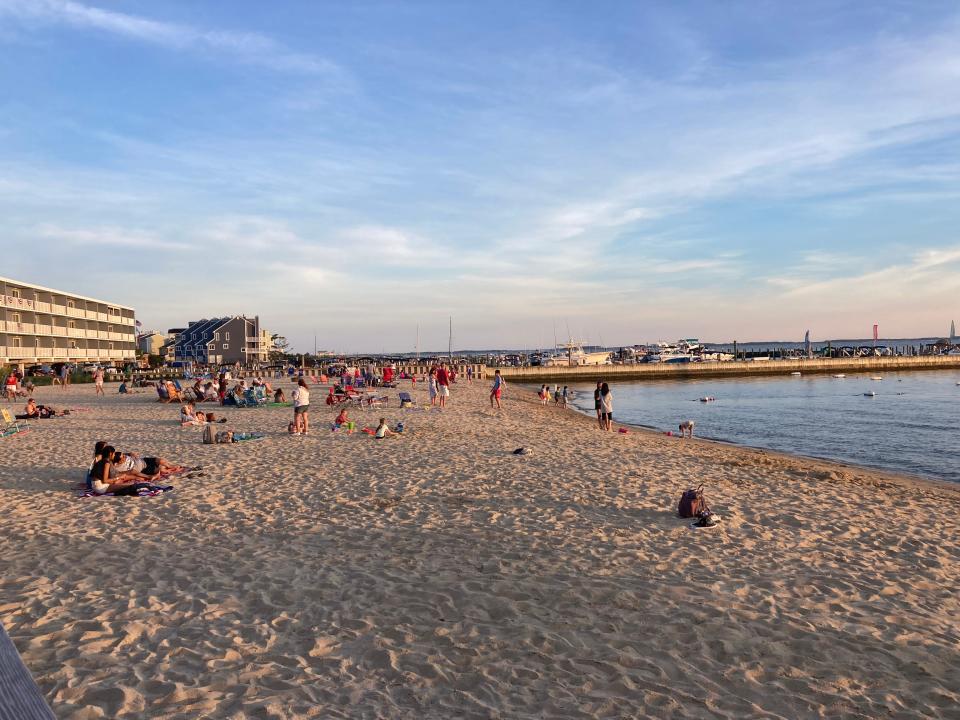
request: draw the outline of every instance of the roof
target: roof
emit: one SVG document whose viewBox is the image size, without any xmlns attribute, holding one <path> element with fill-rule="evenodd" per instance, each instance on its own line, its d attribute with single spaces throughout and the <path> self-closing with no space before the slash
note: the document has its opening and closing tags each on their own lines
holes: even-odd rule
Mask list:
<svg viewBox="0 0 960 720">
<path fill-rule="evenodd" d="M 134 308 L 109 301 L 93 298 L 62 290 L 49 288 L 25 281 L 0 276 L 0 282 L 6 282 L 33 288 L 38 290 L 66 295 L 79 299 L 103 304 L 118 308 L 129 310 L 133 312 Z"/>
</svg>

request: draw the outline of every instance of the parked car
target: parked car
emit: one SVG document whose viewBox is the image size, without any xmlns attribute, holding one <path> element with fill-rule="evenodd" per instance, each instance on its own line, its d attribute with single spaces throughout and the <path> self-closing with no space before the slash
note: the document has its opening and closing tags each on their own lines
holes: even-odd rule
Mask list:
<svg viewBox="0 0 960 720">
<path fill-rule="evenodd" d="M 26 368 L 26 376 L 53 376 L 56 372 L 48 365 L 34 365 Z"/>
</svg>

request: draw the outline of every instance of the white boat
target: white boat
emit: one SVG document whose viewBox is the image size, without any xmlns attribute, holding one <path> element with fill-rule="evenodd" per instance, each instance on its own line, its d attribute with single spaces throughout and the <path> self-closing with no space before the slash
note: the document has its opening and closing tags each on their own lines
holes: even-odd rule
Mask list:
<svg viewBox="0 0 960 720">
<path fill-rule="evenodd" d="M 868 397 L 874 397 L 876 396 L 876 392 L 872 391 L 869 391 L 862 394 L 865 396 Z"/>
<path fill-rule="evenodd" d="M 879 381 L 883 380 L 883 377 L 881 376 L 872 376 L 869 378 L 873 381 Z"/>
<path fill-rule="evenodd" d="M 832 375 L 833 378 L 842 379 L 846 377 L 845 374 L 836 374 Z"/>
<path fill-rule="evenodd" d="M 578 366 L 587 366 L 612 364 L 610 351 L 585 352 L 581 343 L 571 340 L 569 342 L 557 345 L 558 349 L 565 351 L 564 355 L 555 356 L 550 359 L 548 365 L 552 366 L 565 365 L 573 367 Z"/>
<path fill-rule="evenodd" d="M 790 373 L 791 376 L 801 376 L 802 374 L 802 373 L 798 371 L 795 371 Z"/>
</svg>

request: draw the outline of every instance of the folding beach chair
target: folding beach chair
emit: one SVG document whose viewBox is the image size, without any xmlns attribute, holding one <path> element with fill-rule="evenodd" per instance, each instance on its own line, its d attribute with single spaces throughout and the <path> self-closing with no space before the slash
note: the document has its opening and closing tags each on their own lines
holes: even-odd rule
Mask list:
<svg viewBox="0 0 960 720">
<path fill-rule="evenodd" d="M 6 437 L 18 434 L 27 431 L 29 426 L 26 422 L 14 419 L 8 409 L 0 409 L 0 418 L 2 418 L 2 427 L 0 427 L 0 437 Z"/>
</svg>

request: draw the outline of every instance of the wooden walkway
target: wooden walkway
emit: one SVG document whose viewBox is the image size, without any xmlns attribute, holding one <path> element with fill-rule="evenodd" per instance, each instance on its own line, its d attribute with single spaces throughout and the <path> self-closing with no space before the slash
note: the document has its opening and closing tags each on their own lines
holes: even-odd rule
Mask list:
<svg viewBox="0 0 960 720">
<path fill-rule="evenodd" d="M 54 716 L 29 672 L 23 663 L 14 645 L 1 624 L 0 626 L 0 720 L 54 720 Z"/>
</svg>

